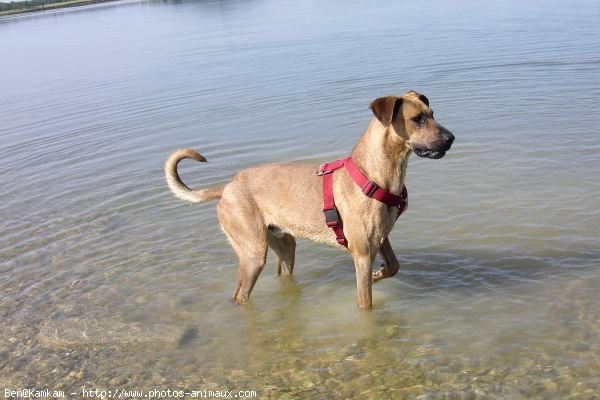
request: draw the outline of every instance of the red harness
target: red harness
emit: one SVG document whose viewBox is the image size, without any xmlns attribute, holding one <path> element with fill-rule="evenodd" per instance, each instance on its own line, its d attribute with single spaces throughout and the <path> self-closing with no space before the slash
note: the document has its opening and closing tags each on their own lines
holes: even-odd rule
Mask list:
<svg viewBox="0 0 600 400">
<path fill-rule="evenodd" d="M 397 218 L 401 215 L 406 208 L 407 204 L 407 188 L 403 186 L 401 195 L 396 195 L 389 192 L 379 186 L 367 178 L 354 163 L 351 157 L 334 161 L 334 162 L 322 164 L 316 174 L 323 177 L 323 209 L 327 226 L 331 228 L 335 233 L 337 242 L 343 246 L 348 247 L 347 241 L 343 232 L 343 228 L 341 219 L 335 205 L 333 189 L 333 172 L 340 168 L 345 167 L 350 176 L 366 196 L 377 200 L 389 206 L 398 206 L 399 210 Z"/>
</svg>

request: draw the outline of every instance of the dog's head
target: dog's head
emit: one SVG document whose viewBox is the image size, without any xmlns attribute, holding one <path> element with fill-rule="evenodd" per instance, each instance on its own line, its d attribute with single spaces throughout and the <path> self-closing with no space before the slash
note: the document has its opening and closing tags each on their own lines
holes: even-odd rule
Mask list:
<svg viewBox="0 0 600 400">
<path fill-rule="evenodd" d="M 384 127 L 389 127 L 418 156 L 436 159 L 442 158 L 450 148 L 455 138 L 453 134 L 435 121 L 427 97 L 414 91 L 409 91 L 401 97 L 391 96 L 377 98 L 369 105 L 375 116 Z"/>
</svg>

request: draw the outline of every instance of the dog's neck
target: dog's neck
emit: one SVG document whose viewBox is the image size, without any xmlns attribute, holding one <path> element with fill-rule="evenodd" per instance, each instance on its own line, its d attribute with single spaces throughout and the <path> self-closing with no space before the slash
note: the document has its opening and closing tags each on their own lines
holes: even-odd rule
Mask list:
<svg viewBox="0 0 600 400">
<path fill-rule="evenodd" d="M 367 129 L 353 150 L 351 156 L 355 163 L 363 172 L 368 178 L 389 192 L 396 194 L 400 194 L 404 183 L 408 159 L 411 152 L 409 147 L 405 140 L 399 137 L 393 130 L 391 126 L 385 127 L 374 117 Z"/>
</svg>

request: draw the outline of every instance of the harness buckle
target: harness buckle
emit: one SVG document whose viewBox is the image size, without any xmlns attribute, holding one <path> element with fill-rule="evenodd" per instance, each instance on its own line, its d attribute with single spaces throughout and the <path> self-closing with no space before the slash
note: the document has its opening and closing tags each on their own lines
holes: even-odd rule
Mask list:
<svg viewBox="0 0 600 400">
<path fill-rule="evenodd" d="M 366 180 L 368 181 L 361 187 L 363 194 L 370 198 L 379 188 L 379 186 L 370 180 Z"/>
<path fill-rule="evenodd" d="M 330 173 L 334 171 L 330 170 L 326 170 L 325 168 L 330 164 L 326 163 L 325 164 L 321 164 L 316 172 L 316 175 L 319 176 L 325 175 Z"/>
<path fill-rule="evenodd" d="M 325 215 L 326 225 L 331 228 L 340 226 L 339 225 L 340 218 L 336 208 L 332 208 L 334 209 L 327 209 L 323 210 Z"/>
</svg>

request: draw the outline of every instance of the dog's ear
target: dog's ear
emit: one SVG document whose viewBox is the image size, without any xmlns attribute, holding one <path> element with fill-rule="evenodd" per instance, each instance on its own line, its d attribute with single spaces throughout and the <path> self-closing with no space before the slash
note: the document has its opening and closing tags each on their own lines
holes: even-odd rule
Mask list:
<svg viewBox="0 0 600 400">
<path fill-rule="evenodd" d="M 376 118 L 385 126 L 389 126 L 398 112 L 402 103 L 402 99 L 398 97 L 394 96 L 388 96 L 375 99 L 369 106 Z"/>
</svg>

